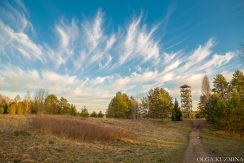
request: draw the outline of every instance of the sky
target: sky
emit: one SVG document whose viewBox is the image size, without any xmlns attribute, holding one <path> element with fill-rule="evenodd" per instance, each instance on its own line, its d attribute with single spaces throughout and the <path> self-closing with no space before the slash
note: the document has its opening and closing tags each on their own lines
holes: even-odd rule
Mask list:
<svg viewBox="0 0 244 163">
<path fill-rule="evenodd" d="M 39 0 L 7 1 L 0 1 L 0 94 L 14 98 L 18 93 L 23 99 L 27 91 L 33 93 L 40 88 L 46 88 L 50 94 L 55 94 L 59 97 L 65 97 L 79 108 L 85 105 L 89 111 L 105 111 L 111 99 L 118 90 L 133 96 L 138 100 L 147 94 L 148 90 L 155 87 L 161 87 L 167 90 L 173 98 L 180 100 L 179 86 L 186 84 L 192 86 L 193 108 L 196 109 L 201 91 L 201 80 L 205 74 L 209 77 L 211 86 L 215 75 L 221 73 L 225 76 L 227 80 L 231 80 L 232 75 L 235 70 L 244 70 L 244 61 L 240 49 L 244 41 L 244 0 L 206 0 L 202 1 L 188 0 L 152 0 L 125 0 L 121 1 L 107 0 L 51 0 L 47 1 Z"/>
</svg>

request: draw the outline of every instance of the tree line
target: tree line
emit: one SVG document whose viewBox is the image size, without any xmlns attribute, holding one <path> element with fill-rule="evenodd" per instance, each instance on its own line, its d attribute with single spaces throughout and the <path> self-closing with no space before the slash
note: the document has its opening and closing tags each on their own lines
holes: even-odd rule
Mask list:
<svg viewBox="0 0 244 163">
<path fill-rule="evenodd" d="M 117 92 L 110 102 L 107 111 L 107 117 L 118 118 L 136 119 L 143 118 L 154 118 L 159 119 L 172 118 L 172 120 L 179 121 L 177 120 L 182 120 L 182 114 L 178 103 L 176 98 L 174 104 L 172 98 L 166 90 L 162 88 L 156 87 L 156 88 L 149 90 L 147 96 L 143 97 L 139 102 L 133 97 L 130 97 L 126 94 L 121 92 Z"/>
<path fill-rule="evenodd" d="M 217 74 L 214 79 L 213 84 L 213 89 L 210 89 L 209 81 L 207 76 L 205 75 L 202 82 L 202 94 L 200 97 L 198 108 L 199 110 L 198 117 L 205 117 L 209 122 L 213 124 L 219 129 L 223 129 L 231 133 L 234 132 L 238 132 L 242 137 L 244 132 L 244 74 L 238 70 L 234 72 L 234 73 L 230 82 L 227 82 L 225 78 L 222 74 Z"/>
<path fill-rule="evenodd" d="M 101 111 L 98 113 L 94 112 L 91 114 L 88 113 L 88 111 L 84 105 L 84 108 L 80 110 L 82 112 L 78 112 L 75 105 L 70 103 L 69 102 L 65 97 L 60 97 L 59 99 L 56 95 L 52 94 L 48 94 L 47 90 L 43 89 L 39 89 L 34 93 L 34 96 L 32 99 L 29 92 L 27 92 L 27 93 L 23 100 L 22 101 L 19 95 L 18 95 L 12 100 L 7 97 L 1 96 L 0 99 L 0 114 L 13 114 L 11 115 L 18 114 L 59 114 L 74 115 L 79 115 L 83 117 L 88 117 L 90 116 L 98 118 L 103 117 L 104 115 Z"/>
<path fill-rule="evenodd" d="M 182 114 L 177 100 L 175 99 L 173 103 L 173 99 L 166 90 L 162 88 L 156 87 L 157 88 L 150 89 L 145 97 L 138 101 L 133 97 L 121 92 L 117 92 L 115 96 L 111 100 L 108 106 L 106 113 L 106 117 L 111 118 L 122 118 L 131 119 L 148 118 L 161 119 L 172 118 L 172 120 L 177 121 L 182 120 Z M 43 89 L 38 89 L 34 94 L 33 100 L 28 93 L 22 101 L 18 95 L 12 100 L 5 98 L 0 98 L 0 113 L 9 114 L 24 114 L 28 113 L 39 114 L 60 114 L 79 115 L 82 117 L 89 117 L 99 118 L 104 117 L 103 111 L 89 113 L 85 105 L 79 113 L 74 104 L 70 104 L 66 98 L 62 97 L 58 99 L 56 95 L 52 94 L 48 94 L 47 90 Z"/>
</svg>

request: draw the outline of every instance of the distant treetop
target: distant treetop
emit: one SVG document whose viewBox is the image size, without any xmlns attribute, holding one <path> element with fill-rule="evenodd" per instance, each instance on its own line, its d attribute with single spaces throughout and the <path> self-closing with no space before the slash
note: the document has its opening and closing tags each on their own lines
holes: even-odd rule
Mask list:
<svg viewBox="0 0 244 163">
<path fill-rule="evenodd" d="M 185 84 L 181 86 L 179 87 L 181 88 L 191 88 L 189 85 Z"/>
</svg>

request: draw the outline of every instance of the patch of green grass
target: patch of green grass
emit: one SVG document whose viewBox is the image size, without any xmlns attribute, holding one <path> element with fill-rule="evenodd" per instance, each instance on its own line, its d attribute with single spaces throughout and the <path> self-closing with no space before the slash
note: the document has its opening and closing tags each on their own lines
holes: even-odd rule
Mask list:
<svg viewBox="0 0 244 163">
<path fill-rule="evenodd" d="M 238 157 L 243 157 L 244 145 L 244 139 L 228 135 L 220 134 L 215 130 L 211 128 L 211 126 L 204 125 L 206 126 L 201 130 L 200 135 L 202 138 L 202 142 L 212 150 L 216 155 L 221 156 L 226 156 L 231 157 L 229 156 Z"/>
</svg>

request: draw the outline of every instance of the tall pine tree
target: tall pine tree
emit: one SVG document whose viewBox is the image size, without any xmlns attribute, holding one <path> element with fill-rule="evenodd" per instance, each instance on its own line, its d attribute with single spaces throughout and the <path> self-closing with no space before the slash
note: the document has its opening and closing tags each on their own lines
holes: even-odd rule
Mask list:
<svg viewBox="0 0 244 163">
<path fill-rule="evenodd" d="M 179 104 L 177 100 L 178 99 L 175 99 L 174 106 L 172 110 L 172 120 L 175 121 L 181 121 L 182 119 L 182 113 L 180 109 Z"/>
</svg>

